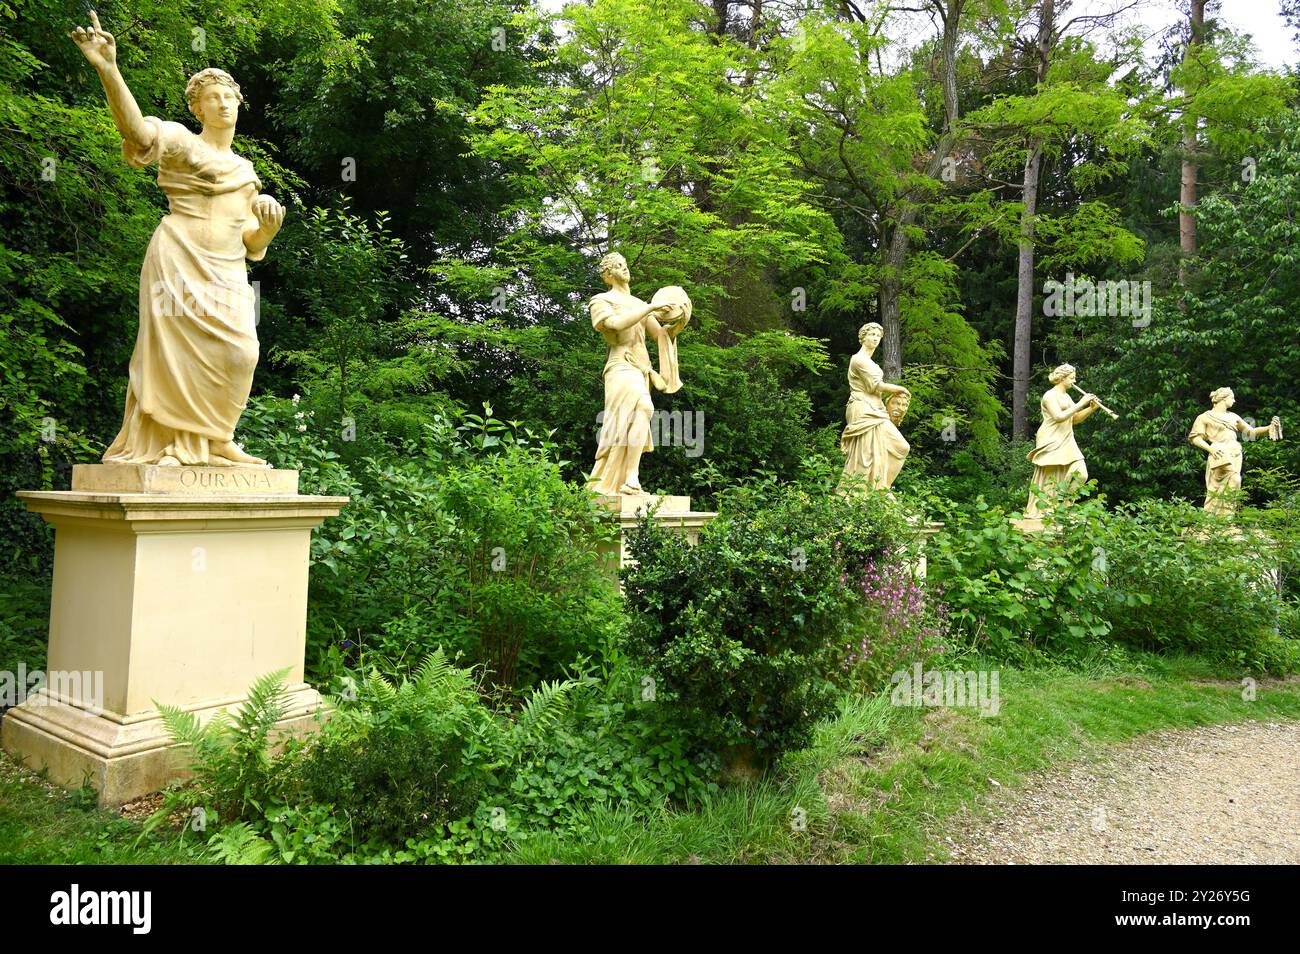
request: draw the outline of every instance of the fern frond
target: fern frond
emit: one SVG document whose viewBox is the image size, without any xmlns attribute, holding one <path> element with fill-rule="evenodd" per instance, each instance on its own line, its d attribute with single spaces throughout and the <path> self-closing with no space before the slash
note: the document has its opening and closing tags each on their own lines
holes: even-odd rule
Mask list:
<svg viewBox="0 0 1300 954">
<path fill-rule="evenodd" d="M 415 683 L 422 692 L 428 692 L 440 690 L 453 681 L 456 673 L 455 668 L 447 658 L 442 647 L 438 647 L 426 656 L 415 674 Z"/>
<path fill-rule="evenodd" d="M 229 748 L 226 713 L 221 709 L 207 723 L 201 723 L 195 712 L 155 702 L 165 729 L 175 745 L 183 751 L 184 767 L 202 776 L 204 767 Z"/>
<path fill-rule="evenodd" d="M 280 857 L 273 843 L 260 836 L 251 826 L 244 822 L 236 822 L 225 826 L 210 838 L 208 844 L 208 852 L 221 863 L 232 865 L 260 865 L 280 863 Z"/>
<path fill-rule="evenodd" d="M 287 680 L 290 669 L 286 668 L 260 676 L 250 688 L 246 701 L 241 705 L 234 719 L 234 729 L 242 736 L 249 739 L 265 737 L 273 726 L 285 716 L 288 706 Z"/>
<path fill-rule="evenodd" d="M 516 721 L 516 729 L 525 738 L 534 738 L 543 732 L 561 718 L 569 709 L 572 693 L 581 685 L 580 681 L 569 679 L 562 681 L 542 682 L 530 695 L 527 702 L 520 712 Z"/>
<path fill-rule="evenodd" d="M 365 680 L 365 692 L 382 707 L 391 705 L 398 700 L 398 689 L 376 669 L 372 668 Z"/>
</svg>

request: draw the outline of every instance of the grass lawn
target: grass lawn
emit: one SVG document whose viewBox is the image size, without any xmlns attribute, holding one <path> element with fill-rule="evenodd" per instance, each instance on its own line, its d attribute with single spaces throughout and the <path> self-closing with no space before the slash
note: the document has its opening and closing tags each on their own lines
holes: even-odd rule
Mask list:
<svg viewBox="0 0 1300 954">
<path fill-rule="evenodd" d="M 891 706 L 888 694 L 844 700 L 839 717 L 820 726 L 812 747 L 788 757 L 770 779 L 725 790 L 700 809 L 688 812 L 665 808 L 651 819 L 610 808 L 591 816 L 592 834 L 577 841 L 542 835 L 518 844 L 510 859 L 522 863 L 907 863 L 945 860 L 943 823 L 964 808 L 986 812 L 1002 789 L 1015 789 L 1032 773 L 1061 760 L 1082 758 L 1145 731 L 1245 720 L 1300 719 L 1300 679 L 1259 682 L 1255 701 L 1243 701 L 1240 679 L 1197 660 L 1142 657 L 1123 671 L 1001 670 L 999 714 L 984 719 L 972 709 L 915 709 Z M 50 787 L 6 757 L 0 760 L 0 863 L 183 863 L 203 860 L 199 849 L 181 846 L 175 835 L 139 840 L 139 823 L 96 808 L 91 797 Z M 967 659 L 958 668 L 992 668 Z"/>
<path fill-rule="evenodd" d="M 1243 701 L 1240 681 L 1197 660 L 1142 657 L 1131 673 L 1084 673 L 1065 670 L 1000 671 L 1001 711 L 988 719 L 969 709 L 914 709 L 891 706 L 887 695 L 845 700 L 839 718 L 820 727 L 814 746 L 787 759 L 776 779 L 728 790 L 699 812 L 663 811 L 651 821 L 605 810 L 591 818 L 598 837 L 578 843 L 543 836 L 520 846 L 513 859 L 525 863 L 918 863 L 947 861 L 943 822 L 964 808 L 986 813 L 1001 789 L 1015 789 L 1032 773 L 1058 761 L 1081 758 L 1146 731 L 1234 721 L 1300 719 L 1300 680 L 1260 681 L 1255 701 Z M 959 668 L 982 669 L 978 661 L 966 660 Z"/>
<path fill-rule="evenodd" d="M 199 853 L 183 846 L 173 837 L 140 839 L 141 825 L 115 811 L 98 809 L 91 789 L 69 792 L 48 783 L 22 767 L 6 753 L 0 754 L 0 864 L 151 864 L 196 863 L 203 860 Z M 191 847 L 196 843 L 192 836 L 186 841 Z"/>
</svg>

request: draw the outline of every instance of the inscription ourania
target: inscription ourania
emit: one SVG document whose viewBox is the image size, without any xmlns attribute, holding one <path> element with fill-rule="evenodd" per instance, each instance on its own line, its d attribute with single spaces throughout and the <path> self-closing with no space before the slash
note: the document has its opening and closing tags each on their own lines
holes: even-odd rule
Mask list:
<svg viewBox="0 0 1300 954">
<path fill-rule="evenodd" d="M 179 477 L 182 487 L 194 487 L 216 489 L 271 489 L 272 485 L 269 475 L 260 471 L 235 469 L 227 470 L 198 470 L 186 468 L 181 470 Z"/>
</svg>

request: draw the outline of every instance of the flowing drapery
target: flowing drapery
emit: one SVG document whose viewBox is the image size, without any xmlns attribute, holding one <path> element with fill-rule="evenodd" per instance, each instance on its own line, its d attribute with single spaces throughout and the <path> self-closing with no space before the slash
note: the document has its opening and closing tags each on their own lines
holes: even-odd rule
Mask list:
<svg viewBox="0 0 1300 954">
<path fill-rule="evenodd" d="M 138 333 L 130 364 L 128 391 L 122 428 L 103 458 L 105 463 L 155 463 L 170 456 L 185 464 L 209 463 L 209 442 L 230 442 L 247 400 L 258 355 L 253 294 L 247 279 L 245 258 L 259 259 L 264 253 L 248 254 L 243 243 L 243 231 L 260 184 L 248 160 L 218 153 L 185 127 L 149 116 L 145 120 L 156 130 L 152 147 L 144 152 L 123 143 L 124 157 L 133 165 L 159 164 L 158 182 L 168 196 L 170 212 L 156 227 L 141 268 Z"/>
<path fill-rule="evenodd" d="M 890 418 L 881 395 L 884 378 L 882 369 L 868 356 L 859 351 L 850 361 L 849 371 L 850 395 L 845 410 L 846 425 L 841 436 L 841 449 L 845 456 L 844 478 L 861 480 L 862 486 L 873 489 L 891 487 L 901 469 L 911 447 Z"/>
</svg>

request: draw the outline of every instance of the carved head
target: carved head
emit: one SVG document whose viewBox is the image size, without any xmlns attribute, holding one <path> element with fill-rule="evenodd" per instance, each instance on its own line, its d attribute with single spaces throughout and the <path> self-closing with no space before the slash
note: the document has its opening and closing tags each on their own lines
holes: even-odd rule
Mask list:
<svg viewBox="0 0 1300 954">
<path fill-rule="evenodd" d="M 1055 385 L 1064 385 L 1067 389 L 1074 384 L 1076 377 L 1076 370 L 1071 364 L 1062 364 L 1053 370 L 1049 376 L 1049 381 Z"/>
<path fill-rule="evenodd" d="M 598 266 L 598 270 L 603 280 L 608 284 L 613 285 L 615 280 L 630 281 L 630 271 L 625 259 L 620 253 L 612 252 L 602 257 Z"/>
<path fill-rule="evenodd" d="M 892 423 L 896 426 L 900 425 L 910 406 L 911 396 L 906 393 L 894 393 L 886 403 L 886 411 Z"/>
<path fill-rule="evenodd" d="M 207 68 L 192 76 L 186 87 L 186 97 L 191 113 L 205 126 L 212 125 L 217 128 L 231 128 L 237 122 L 239 105 L 244 102 L 239 86 L 229 74 L 219 68 Z"/>
<path fill-rule="evenodd" d="M 1211 392 L 1210 397 L 1212 404 L 1217 405 L 1222 401 L 1226 407 L 1231 407 L 1235 402 L 1235 395 L 1231 388 L 1225 387 L 1221 387 Z"/>
<path fill-rule="evenodd" d="M 858 338 L 861 346 L 865 347 L 870 351 L 874 351 L 879 344 L 883 337 L 883 326 L 875 322 L 869 322 L 860 327 L 858 334 Z"/>
</svg>

